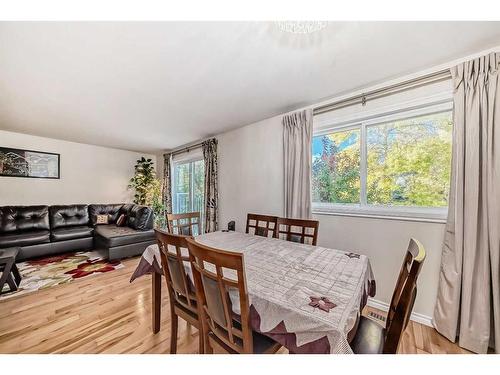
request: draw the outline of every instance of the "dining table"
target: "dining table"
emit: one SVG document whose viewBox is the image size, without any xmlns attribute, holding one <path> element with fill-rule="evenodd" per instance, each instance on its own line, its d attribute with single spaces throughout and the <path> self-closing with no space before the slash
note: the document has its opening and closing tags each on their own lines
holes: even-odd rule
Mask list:
<svg viewBox="0 0 500 375">
<path fill-rule="evenodd" d="M 250 321 L 252 329 L 270 337 L 288 349 L 290 353 L 352 353 L 349 343 L 354 336 L 361 313 L 369 297 L 375 297 L 376 285 L 369 258 L 364 255 L 350 251 L 345 251 L 236 232 L 217 231 L 196 236 L 195 241 L 214 248 L 243 253 L 250 307 Z M 138 265 L 131 277 L 130 282 L 146 274 L 152 274 L 152 329 L 155 334 L 160 331 L 162 268 L 159 247 L 155 244 L 147 247 L 143 253 Z M 239 314 L 238 294 L 229 292 L 233 313 Z M 191 275 L 190 265 L 186 264 L 186 272 Z"/>
</svg>

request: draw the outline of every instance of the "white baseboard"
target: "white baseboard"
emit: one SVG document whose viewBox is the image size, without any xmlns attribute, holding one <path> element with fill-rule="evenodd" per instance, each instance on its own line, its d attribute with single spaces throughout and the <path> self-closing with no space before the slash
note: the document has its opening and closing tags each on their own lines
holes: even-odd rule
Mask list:
<svg viewBox="0 0 500 375">
<path fill-rule="evenodd" d="M 433 327 L 432 320 L 433 319 L 429 316 L 418 313 L 412 312 L 411 316 L 410 317 L 411 320 L 424 325 L 431 327 Z M 383 311 L 386 312 L 389 310 L 389 304 L 375 299 L 369 298 L 367 304 L 369 306 Z"/>
</svg>

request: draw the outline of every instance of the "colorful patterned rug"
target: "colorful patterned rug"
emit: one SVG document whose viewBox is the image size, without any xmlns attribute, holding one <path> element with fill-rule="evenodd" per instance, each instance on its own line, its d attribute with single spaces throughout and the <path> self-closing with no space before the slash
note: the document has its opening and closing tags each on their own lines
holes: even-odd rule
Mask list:
<svg viewBox="0 0 500 375">
<path fill-rule="evenodd" d="M 0 300 L 15 296 L 49 288 L 58 285 L 68 283 L 76 279 L 82 278 L 122 268 L 125 266 L 119 261 L 108 261 L 105 257 L 105 252 L 97 251 L 82 252 L 70 253 L 48 257 L 17 263 L 17 266 L 22 276 L 22 280 L 17 291 L 6 293 L 0 295 Z M 3 289 L 4 292 L 10 290 L 6 282 Z"/>
</svg>

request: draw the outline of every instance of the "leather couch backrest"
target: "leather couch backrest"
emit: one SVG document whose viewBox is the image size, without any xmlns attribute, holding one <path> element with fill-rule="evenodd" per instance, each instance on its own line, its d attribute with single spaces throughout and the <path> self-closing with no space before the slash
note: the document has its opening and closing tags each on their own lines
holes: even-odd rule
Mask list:
<svg viewBox="0 0 500 375">
<path fill-rule="evenodd" d="M 148 230 L 153 228 L 154 224 L 153 212 L 151 208 L 146 206 L 134 205 L 129 212 L 129 214 L 127 217 L 127 226 L 133 229 L 138 230 Z"/>
<path fill-rule="evenodd" d="M 88 205 L 58 205 L 54 206 L 49 206 L 50 228 L 53 229 L 65 227 L 85 225 L 89 225 L 89 220 Z"/>
<path fill-rule="evenodd" d="M 15 232 L 35 230 L 49 230 L 49 215 L 48 206 L 40 205 L 35 206 L 6 206 L 0 207 L 0 233 Z"/>
<path fill-rule="evenodd" d="M 96 225 L 97 219 L 97 215 L 109 215 L 109 224 L 115 224 L 119 216 L 121 210 L 124 205 L 122 204 L 90 204 L 89 207 L 89 215 L 90 221 L 92 225 Z"/>
<path fill-rule="evenodd" d="M 124 214 L 128 217 L 130 214 L 131 209 L 136 205 L 132 203 L 126 203 L 128 204 L 124 204 L 120 209 L 118 217 L 119 216 L 122 214 Z"/>
</svg>

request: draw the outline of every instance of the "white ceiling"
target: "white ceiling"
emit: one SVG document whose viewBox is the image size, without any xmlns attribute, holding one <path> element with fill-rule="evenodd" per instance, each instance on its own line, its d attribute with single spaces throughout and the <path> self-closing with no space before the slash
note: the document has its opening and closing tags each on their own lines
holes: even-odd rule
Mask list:
<svg viewBox="0 0 500 375">
<path fill-rule="evenodd" d="M 282 113 L 320 99 L 447 62 L 500 44 L 500 22 L 332 22 L 326 29 L 308 36 L 281 33 L 273 22 L 103 22 L 0 22 L 0 129 L 80 142 L 133 150 L 155 152 L 171 148 Z"/>
</svg>

